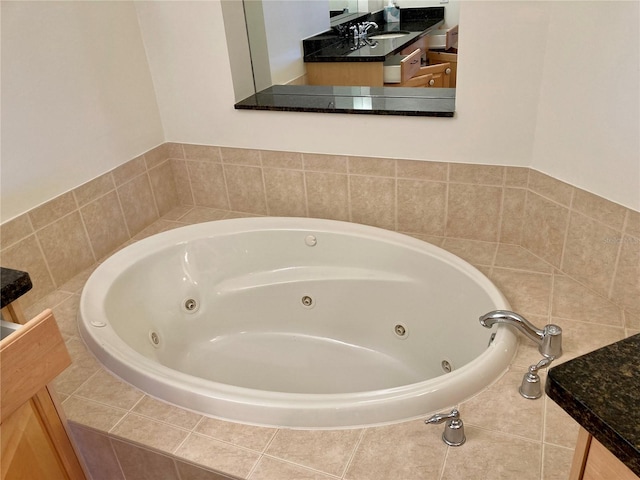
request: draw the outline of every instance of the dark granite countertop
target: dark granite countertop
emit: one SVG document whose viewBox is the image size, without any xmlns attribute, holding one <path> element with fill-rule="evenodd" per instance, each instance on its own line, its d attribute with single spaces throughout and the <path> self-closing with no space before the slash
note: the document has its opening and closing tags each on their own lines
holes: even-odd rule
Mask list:
<svg viewBox="0 0 640 480">
<path fill-rule="evenodd" d="M 640 476 L 640 333 L 633 336 L 571 360 L 550 369 L 545 389 L 549 397 L 553 400 L 583 427 L 636 474 Z"/>
<path fill-rule="evenodd" d="M 236 109 L 282 111 L 365 114 L 446 117 L 453 117 L 455 109 L 455 88 L 446 89 L 442 88 L 435 89 L 392 87 L 306 86 L 275 85 L 235 104 Z"/>
<path fill-rule="evenodd" d="M 369 30 L 369 37 L 379 34 L 397 31 L 405 31 L 409 33 L 401 37 L 390 39 L 383 39 L 367 42 L 360 42 L 357 49 L 351 35 L 341 38 L 334 29 L 307 39 L 303 40 L 304 62 L 381 62 L 427 34 L 444 22 L 444 7 L 400 8 L 400 23 L 385 24 L 382 18 L 382 13 L 372 14 L 369 19 L 379 25 L 378 30 Z"/>
<path fill-rule="evenodd" d="M 28 273 L 21 271 L 0 267 L 1 297 L 1 307 L 3 308 L 29 291 L 32 287 L 32 283 Z"/>
</svg>

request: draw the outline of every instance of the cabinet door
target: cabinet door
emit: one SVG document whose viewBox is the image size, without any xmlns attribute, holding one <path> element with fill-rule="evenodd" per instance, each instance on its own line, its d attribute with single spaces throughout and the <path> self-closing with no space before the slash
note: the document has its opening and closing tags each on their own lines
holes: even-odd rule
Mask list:
<svg viewBox="0 0 640 480">
<path fill-rule="evenodd" d="M 71 363 L 70 358 L 52 312 L 48 309 L 0 341 L 0 373 L 2 380 L 0 384 L 0 468 L 2 480 L 80 480 L 86 478 L 65 428 L 62 411 L 57 408 L 55 398 L 46 385 Z"/>
<path fill-rule="evenodd" d="M 444 63 L 442 64 L 433 65 L 431 66 L 421 67 L 419 71 L 419 75 L 425 75 L 430 74 L 433 76 L 428 86 L 435 88 L 450 88 L 450 84 L 451 70 L 449 63 Z"/>
<path fill-rule="evenodd" d="M 457 78 L 457 53 L 442 52 L 434 51 L 427 51 L 427 60 L 429 65 L 432 65 L 445 63 L 449 63 L 451 68 L 450 83 L 450 88 L 456 88 Z"/>
<path fill-rule="evenodd" d="M 33 401 L 29 401 L 23 405 L 5 420 L 1 428 L 1 434 L 2 480 L 28 480 L 70 479 L 59 455 L 41 420 Z"/>
</svg>

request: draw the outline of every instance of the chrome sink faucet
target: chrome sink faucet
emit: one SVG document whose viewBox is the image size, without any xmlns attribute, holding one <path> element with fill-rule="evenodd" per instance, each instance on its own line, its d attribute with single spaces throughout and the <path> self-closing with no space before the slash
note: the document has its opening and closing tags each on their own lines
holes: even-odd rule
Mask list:
<svg viewBox="0 0 640 480">
<path fill-rule="evenodd" d="M 377 23 L 368 21 L 364 22 L 363 22 L 358 25 L 360 38 L 364 38 L 367 34 L 369 29 L 373 27 L 377 29 L 378 27 Z"/>
<path fill-rule="evenodd" d="M 505 310 L 495 310 L 484 315 L 479 318 L 481 325 L 487 328 L 491 328 L 495 323 L 502 323 L 512 325 L 530 339 L 536 343 L 541 354 L 546 357 L 559 358 L 562 354 L 562 331 L 561 327 L 552 324 L 546 325 L 543 329 L 539 329 L 533 325 L 527 320 L 517 313 Z"/>
</svg>

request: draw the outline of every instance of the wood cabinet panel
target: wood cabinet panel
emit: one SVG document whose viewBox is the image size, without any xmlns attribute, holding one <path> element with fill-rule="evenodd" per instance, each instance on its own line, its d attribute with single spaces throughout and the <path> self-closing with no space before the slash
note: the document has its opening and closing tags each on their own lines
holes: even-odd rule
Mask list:
<svg viewBox="0 0 640 480">
<path fill-rule="evenodd" d="M 583 428 L 580 428 L 570 473 L 569 480 L 638 480 L 639 477 L 617 458 L 605 447 Z"/>
<path fill-rule="evenodd" d="M 50 310 L 46 310 L 0 342 L 0 373 L 2 380 L 0 387 L 0 436 L 1 480 L 44 480 L 57 479 L 84 480 L 85 476 L 65 427 L 62 410 L 58 408 L 55 395 L 46 385 L 72 363 L 54 317 Z"/>
</svg>

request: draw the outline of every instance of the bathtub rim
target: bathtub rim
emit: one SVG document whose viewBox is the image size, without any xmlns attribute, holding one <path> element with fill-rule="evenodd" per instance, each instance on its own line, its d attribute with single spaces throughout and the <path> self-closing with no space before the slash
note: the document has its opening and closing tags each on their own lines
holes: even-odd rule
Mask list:
<svg viewBox="0 0 640 480">
<path fill-rule="evenodd" d="M 260 426 L 312 429 L 354 428 L 395 423 L 421 417 L 473 397 L 500 378 L 508 369 L 518 344 L 515 332 L 505 325 L 494 326 L 495 339 L 475 360 L 449 373 L 417 383 L 384 389 L 347 393 L 313 394 L 276 392 L 225 384 L 179 372 L 152 360 L 131 348 L 108 323 L 103 302 L 107 289 L 104 284 L 118 275 L 121 263 L 153 255 L 164 249 L 196 239 L 234 233 L 273 230 L 298 230 L 306 233 L 321 232 L 320 227 L 335 229 L 340 233 L 357 234 L 415 249 L 432 254 L 461 270 L 475 281 L 479 282 L 495 303 L 495 309 L 511 309 L 508 301 L 492 282 L 476 268 L 461 258 L 437 246 L 410 236 L 381 228 L 341 221 L 290 217 L 248 217 L 193 224 L 159 233 L 130 245 L 108 258 L 91 274 L 82 291 L 77 318 L 81 339 L 100 364 L 117 377 L 154 398 L 202 414 L 229 421 Z M 469 394 L 452 404 L 446 397 L 450 394 L 442 390 L 453 380 L 468 386 Z M 100 327 L 91 326 L 82 316 L 88 310 L 107 325 Z M 407 412 L 402 418 L 384 413 L 390 405 Z M 215 386 L 215 394 L 211 393 L 211 386 Z"/>
</svg>

